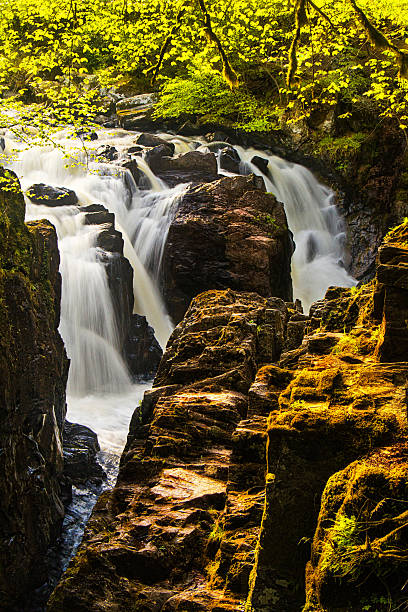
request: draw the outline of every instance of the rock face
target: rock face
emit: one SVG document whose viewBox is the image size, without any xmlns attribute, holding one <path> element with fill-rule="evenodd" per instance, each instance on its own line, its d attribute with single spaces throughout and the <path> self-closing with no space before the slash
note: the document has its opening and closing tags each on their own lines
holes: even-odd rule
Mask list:
<svg viewBox="0 0 408 612">
<path fill-rule="evenodd" d="M 403 557 L 408 548 L 408 534 L 407 523 L 408 503 L 406 494 L 408 483 L 407 443 L 389 446 L 372 452 L 365 459 L 354 462 L 330 478 L 323 493 L 317 528 L 313 542 L 311 559 L 307 567 L 307 604 L 305 610 L 311 611 L 343 609 L 347 610 L 376 609 L 388 602 L 389 595 L 395 607 L 406 605 L 405 585 L 407 560 Z M 357 587 L 356 583 L 364 583 L 365 597 Z M 381 583 L 386 575 L 387 588 Z"/>
<path fill-rule="evenodd" d="M 281 299 L 227 291 L 208 291 L 194 299 L 186 316 L 174 332 L 158 371 L 152 391 L 146 393 L 142 406 L 134 414 L 116 488 L 102 495 L 89 522 L 82 547 L 49 603 L 49 611 L 76 609 L 85 610 L 238 610 L 244 600 L 262 513 L 266 419 L 264 414 L 248 414 L 248 391 L 259 365 L 280 357 L 289 310 Z M 229 594 L 224 594 L 222 584 L 227 579 Z"/>
<path fill-rule="evenodd" d="M 163 293 L 170 314 L 175 322 L 180 322 L 193 296 L 210 288 L 230 288 L 241 291 L 254 291 L 263 296 L 277 296 L 289 301 L 292 296 L 290 263 L 293 247 L 283 206 L 270 194 L 266 194 L 262 179 L 252 176 L 224 177 L 213 183 L 189 188 L 182 198 L 170 227 L 163 255 Z"/>
<path fill-rule="evenodd" d="M 308 318 L 293 304 L 279 299 L 228 290 L 211 290 L 197 296 L 173 333 L 159 367 L 152 390 L 146 393 L 143 403 L 134 413 L 116 487 L 100 498 L 87 529 L 81 549 L 50 600 L 49 612 L 120 610 L 150 611 L 203 611 L 293 612 L 306 604 L 305 612 L 378 611 L 384 600 L 395 607 L 404 606 L 407 556 L 407 407 L 408 365 L 394 350 L 399 324 L 387 302 L 387 294 L 396 300 L 395 290 L 404 293 L 408 275 L 406 260 L 408 223 L 390 232 L 379 257 L 376 280 L 358 289 L 330 288 L 324 300 L 314 304 Z"/>
<path fill-rule="evenodd" d="M 408 256 L 408 223 L 404 222 L 387 235 L 384 243 L 379 250 L 378 256 L 376 304 L 377 311 L 383 306 L 383 339 L 378 351 L 382 362 L 393 362 L 404 361 L 408 359 L 408 330 L 407 326 L 408 314 L 408 278 L 407 274 Z"/>
<path fill-rule="evenodd" d="M 405 560 L 407 551 L 406 526 L 399 517 L 407 508 L 405 488 L 407 469 L 404 453 L 407 437 L 407 407 L 408 367 L 404 350 L 406 331 L 401 324 L 395 300 L 400 300 L 403 312 L 407 279 L 406 250 L 408 243 L 408 226 L 404 224 L 390 233 L 380 251 L 376 281 L 357 290 L 330 289 L 325 300 L 312 306 L 305 338 L 300 348 L 281 354 L 280 365 L 290 369 L 292 380 L 279 394 L 268 423 L 268 468 L 265 509 L 247 606 L 249 610 L 294 609 L 305 601 L 290 585 L 302 580 L 309 552 L 307 545 L 299 546 L 299 542 L 311 539 L 317 523 L 310 561 L 307 565 L 306 611 L 377 610 L 377 604 L 384 597 L 399 606 L 404 570 L 399 559 L 392 559 L 389 553 L 394 546 Z M 257 387 L 265 403 L 271 395 L 276 398 L 276 377 Z M 318 518 L 316 502 L 323 495 Z M 380 578 L 387 575 L 386 591 Z M 392 510 L 387 500 L 392 498 L 395 505 Z M 393 526 L 403 526 L 393 534 Z"/>
<path fill-rule="evenodd" d="M 8 612 L 23 609 L 33 589 L 43 584 L 47 577 L 46 554 L 48 546 L 54 542 L 59 532 L 63 516 L 63 508 L 60 498 L 60 481 L 63 465 L 61 433 L 65 412 L 65 392 L 68 364 L 62 341 L 57 330 L 60 316 L 60 293 L 59 256 L 55 231 L 52 225 L 44 221 L 24 223 L 25 207 L 23 197 L 14 181 L 15 191 L 0 190 L 0 464 L 0 609 Z M 0 180 L 4 179 L 4 171 L 0 170 Z"/>
</svg>

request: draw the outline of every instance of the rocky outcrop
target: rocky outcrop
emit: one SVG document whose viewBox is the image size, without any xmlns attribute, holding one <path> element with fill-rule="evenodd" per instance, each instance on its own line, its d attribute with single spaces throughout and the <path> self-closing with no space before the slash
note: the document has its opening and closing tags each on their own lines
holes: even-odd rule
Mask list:
<svg viewBox="0 0 408 612">
<path fill-rule="evenodd" d="M 381 448 L 369 454 L 366 458 L 354 462 L 330 478 L 323 493 L 317 527 L 312 546 L 312 555 L 307 567 L 307 602 L 304 612 L 346 610 L 352 612 L 381 609 L 391 605 L 396 609 L 406 607 L 406 580 L 408 540 L 408 502 L 406 494 L 408 483 L 407 443 Z"/>
<path fill-rule="evenodd" d="M 310 561 L 307 566 L 307 610 L 330 612 L 337 610 L 376 610 L 383 600 L 399 605 L 407 552 L 406 525 L 400 517 L 406 509 L 405 481 L 407 474 L 403 457 L 408 433 L 406 396 L 408 384 L 405 344 L 406 328 L 400 323 L 398 302 L 404 310 L 407 277 L 406 252 L 408 241 L 408 226 L 403 224 L 388 235 L 379 255 L 376 281 L 357 290 L 330 289 L 325 300 L 313 305 L 302 346 L 281 355 L 280 366 L 289 369 L 293 379 L 279 388 L 277 383 L 283 376 L 263 376 L 256 388 L 256 400 L 272 407 L 268 424 L 268 466 L 265 507 L 247 609 L 266 612 L 272 609 L 293 610 L 304 602 L 303 593 L 296 592 L 292 585 L 301 581 L 309 554 L 308 545 L 317 524 Z M 392 547 L 399 552 L 394 559 L 388 554 Z M 396 507 L 392 512 L 387 500 L 392 498 Z M 319 515 L 319 498 L 323 494 Z M 393 525 L 400 528 L 393 534 Z"/>
<path fill-rule="evenodd" d="M 130 326 L 127 338 L 124 347 L 124 353 L 126 357 L 130 374 L 136 379 L 142 377 L 153 378 L 159 365 L 163 352 L 154 335 L 154 330 L 148 323 L 144 316 L 133 314 L 131 318 Z"/>
<path fill-rule="evenodd" d="M 385 591 L 376 571 L 376 553 L 381 553 L 380 575 L 391 576 L 387 586 L 392 601 L 400 602 L 406 556 L 406 465 L 403 456 L 408 430 L 406 401 L 408 363 L 380 361 L 389 311 L 381 292 L 405 274 L 405 225 L 388 237 L 387 248 L 399 249 L 386 274 L 379 263 L 377 281 L 357 289 L 330 288 L 325 299 L 315 304 L 307 318 L 296 305 L 250 293 L 212 290 L 197 296 L 171 337 L 152 388 L 133 417 L 116 488 L 100 499 L 86 532 L 83 546 L 52 598 L 49 611 L 118 609 L 227 611 L 243 609 L 254 612 L 295 611 L 307 601 L 307 610 L 320 611 L 375 609 Z M 342 528 L 351 539 L 344 556 L 335 546 L 345 538 Z M 394 563 L 389 556 L 392 552 L 401 558 Z M 372 547 L 367 549 L 366 530 Z"/>
<path fill-rule="evenodd" d="M 4 182 L 4 171 L 0 170 L 3 191 L 0 191 L 0 455 L 0 609 L 9 612 L 23 610 L 34 589 L 43 584 L 47 577 L 47 549 L 55 540 L 59 532 L 63 516 L 63 508 L 60 498 L 60 482 L 63 466 L 61 433 L 65 412 L 65 390 L 68 368 L 68 361 L 58 332 L 61 282 L 58 270 L 59 256 L 55 231 L 52 225 L 43 220 L 24 224 L 25 207 L 23 197 L 15 180 Z"/>
<path fill-rule="evenodd" d="M 78 202 L 78 198 L 74 191 L 63 187 L 54 187 L 46 185 L 43 183 L 38 184 L 34 184 L 27 190 L 26 195 L 32 203 L 39 205 L 46 205 L 51 207 L 76 205 Z"/>
<path fill-rule="evenodd" d="M 267 194 L 262 179 L 252 175 L 245 177 L 225 177 L 211 184 L 191 186 L 183 196 L 170 226 L 163 256 L 162 272 L 164 297 L 169 312 L 175 322 L 180 321 L 193 297 L 203 291 L 213 288 L 230 288 L 241 291 L 254 291 L 263 296 L 277 296 L 289 301 L 292 295 L 290 271 L 290 263 L 293 247 L 283 206 L 271 194 Z"/>
<path fill-rule="evenodd" d="M 186 316 L 171 337 L 151 391 L 146 393 L 142 406 L 135 412 L 115 489 L 102 495 L 89 522 L 82 547 L 48 604 L 50 612 L 73 609 L 99 611 L 107 609 L 160 610 L 236 610 L 243 605 L 261 518 L 264 482 L 264 456 L 266 437 L 266 415 L 248 413 L 248 391 L 260 364 L 280 357 L 287 320 L 291 312 L 282 300 L 226 290 L 206 292 L 194 299 Z M 229 586 L 226 594 L 222 586 L 225 579 Z"/>
</svg>

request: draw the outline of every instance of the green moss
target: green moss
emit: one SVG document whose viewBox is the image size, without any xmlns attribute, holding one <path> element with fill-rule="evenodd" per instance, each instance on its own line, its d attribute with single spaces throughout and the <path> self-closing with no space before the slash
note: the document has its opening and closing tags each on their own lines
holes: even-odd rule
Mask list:
<svg viewBox="0 0 408 612">
<path fill-rule="evenodd" d="M 329 136 L 327 136 L 317 142 L 314 148 L 314 153 L 318 156 L 322 156 L 330 159 L 334 164 L 337 170 L 341 172 L 347 171 L 351 162 L 359 151 L 364 141 L 367 137 L 366 133 L 359 132 L 336 138 Z"/>
</svg>

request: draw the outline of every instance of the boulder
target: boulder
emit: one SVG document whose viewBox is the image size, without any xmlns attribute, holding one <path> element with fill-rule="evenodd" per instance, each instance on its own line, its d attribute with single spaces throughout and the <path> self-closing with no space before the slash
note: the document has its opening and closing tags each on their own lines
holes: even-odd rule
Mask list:
<svg viewBox="0 0 408 612">
<path fill-rule="evenodd" d="M 32 185 L 26 192 L 26 195 L 32 203 L 40 205 L 46 205 L 51 207 L 76 205 L 78 202 L 78 198 L 74 191 L 63 187 L 54 187 L 41 183 Z"/>
<path fill-rule="evenodd" d="M 145 159 L 146 161 L 154 173 L 158 173 L 162 171 L 166 168 L 167 160 L 172 154 L 172 149 L 166 144 L 159 144 L 146 152 Z"/>
<path fill-rule="evenodd" d="M 96 153 L 97 157 L 102 158 L 108 161 L 113 161 L 117 159 L 118 157 L 118 153 L 117 149 L 113 146 L 106 144 L 107 145 L 103 145 L 97 149 Z"/>
<path fill-rule="evenodd" d="M 266 175 L 268 174 L 268 159 L 259 156 L 255 156 L 251 158 L 251 163 L 256 166 L 259 170 Z"/>
<path fill-rule="evenodd" d="M 162 356 L 163 352 L 154 335 L 154 330 L 148 323 L 144 316 L 132 314 L 129 331 L 124 346 L 124 353 L 128 366 L 130 374 L 136 378 L 153 378 L 156 372 Z"/>
<path fill-rule="evenodd" d="M 239 155 L 235 148 L 230 146 L 221 150 L 219 159 L 221 168 L 228 171 L 237 174 L 241 173 L 239 168 L 241 160 Z"/>
<path fill-rule="evenodd" d="M 127 130 L 136 130 L 140 131 L 154 129 L 155 123 L 152 117 L 154 106 L 156 99 L 156 94 L 152 93 L 153 94 L 142 94 L 120 100 L 116 102 L 116 111 L 121 127 Z"/>
<path fill-rule="evenodd" d="M 129 156 L 129 158 L 124 161 L 122 161 L 121 166 L 127 169 L 131 174 L 137 186 L 144 182 L 145 176 L 143 172 L 139 168 L 137 164 L 136 160 Z"/>
<path fill-rule="evenodd" d="M 127 149 L 127 151 L 129 154 L 133 154 L 140 155 L 144 151 L 144 147 L 136 145 L 137 146 L 132 146 Z"/>
<path fill-rule="evenodd" d="M 254 291 L 263 296 L 276 296 L 287 300 L 291 299 L 292 293 L 290 273 L 290 262 L 293 246 L 283 206 L 270 194 L 266 194 L 262 178 L 252 176 L 246 177 L 225 177 L 211 184 L 190 186 L 182 197 L 170 226 L 163 256 L 163 293 L 170 315 L 176 323 L 181 320 L 192 298 L 199 293 L 211 288 L 231 288 L 242 291 Z"/>
<path fill-rule="evenodd" d="M 82 485 L 89 481 L 99 485 L 106 476 L 102 468 L 97 460 L 97 454 L 100 449 L 97 436 L 91 429 L 83 425 L 71 423 L 66 420 L 64 424 L 63 433 L 64 476 L 73 484 L 77 486 Z"/>
<path fill-rule="evenodd" d="M 149 133 L 145 132 L 140 134 L 136 140 L 136 144 L 145 147 L 154 147 L 162 145 L 169 147 L 172 151 L 171 155 L 173 155 L 175 150 L 175 145 L 172 143 L 154 134 Z"/>
<path fill-rule="evenodd" d="M 171 187 L 181 183 L 196 182 L 209 182 L 214 181 L 217 177 L 217 162 L 214 153 L 206 153 L 194 150 L 189 152 L 172 157 L 167 145 L 161 145 L 148 151 L 145 158 L 153 171 L 157 174 Z"/>
</svg>

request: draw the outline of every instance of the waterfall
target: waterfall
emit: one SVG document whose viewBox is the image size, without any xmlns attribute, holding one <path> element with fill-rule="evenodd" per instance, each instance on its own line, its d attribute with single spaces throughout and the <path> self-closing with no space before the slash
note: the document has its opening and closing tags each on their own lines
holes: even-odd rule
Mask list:
<svg viewBox="0 0 408 612">
<path fill-rule="evenodd" d="M 47 218 L 56 227 L 61 261 L 62 290 L 60 330 L 71 362 L 67 388 L 68 418 L 86 425 L 97 431 L 101 447 L 119 453 L 125 442 L 130 417 L 148 384 L 132 384 L 122 357 L 115 314 L 104 262 L 113 255 L 105 250 L 100 258 L 101 248 L 97 246 L 97 237 L 103 226 L 85 224 L 85 214 L 76 206 L 51 207 L 33 204 L 26 198 L 26 220 Z M 173 327 L 162 300 L 157 284 L 163 249 L 172 213 L 184 188 L 168 189 L 151 171 L 143 159 L 139 159 L 140 168 L 150 182 L 151 190 L 139 191 L 129 171 L 119 165 L 102 163 L 91 154 L 86 160 L 79 141 L 67 138 L 65 132 L 60 132 L 58 141 L 59 147 L 34 147 L 27 149 L 20 143 L 7 139 L 8 166 L 18 174 L 24 191 L 33 184 L 39 183 L 72 189 L 78 195 L 79 205 L 99 203 L 115 214 L 115 226 L 122 234 L 124 242 L 124 254 L 132 265 L 134 273 L 134 311 L 147 317 L 160 344 L 164 347 Z M 153 250 L 151 256 L 143 243 L 144 238 Z M 123 148 L 129 147 L 129 138 L 122 141 Z"/>
<path fill-rule="evenodd" d="M 307 313 L 312 303 L 324 297 L 325 293 L 330 285 L 349 287 L 356 285 L 356 281 L 345 269 L 345 251 L 346 237 L 344 223 L 335 206 L 333 191 L 320 183 L 309 170 L 302 166 L 252 148 L 246 149 L 235 145 L 241 159 L 240 170 L 243 174 L 253 173 L 264 178 L 267 191 L 273 193 L 284 205 L 289 227 L 293 235 L 295 250 L 292 258 L 291 267 L 294 298 L 300 300 Z M 263 172 L 251 161 L 255 155 L 267 160 L 267 173 Z M 228 175 L 232 174 L 219 168 L 220 173 Z M 199 149 L 204 150 L 208 147 L 204 144 Z"/>
<path fill-rule="evenodd" d="M 126 391 L 130 385 L 130 380 L 124 363 L 120 354 L 119 338 L 111 296 L 104 267 L 98 259 L 97 255 L 96 240 L 99 228 L 95 226 L 84 225 L 85 214 L 78 213 L 77 207 L 64 206 L 52 209 L 46 206 L 33 205 L 27 200 L 26 218 L 30 220 L 46 218 L 55 226 L 58 236 L 61 261 L 62 292 L 60 332 L 64 340 L 68 356 L 71 361 L 67 391 L 71 395 L 82 395 L 93 391 L 113 392 L 119 389 Z"/>
</svg>

